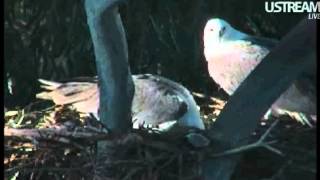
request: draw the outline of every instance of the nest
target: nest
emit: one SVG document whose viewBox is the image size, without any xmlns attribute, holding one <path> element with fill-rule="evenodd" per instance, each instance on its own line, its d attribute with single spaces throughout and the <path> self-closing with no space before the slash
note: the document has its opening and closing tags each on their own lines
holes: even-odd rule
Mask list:
<svg viewBox="0 0 320 180">
<path fill-rule="evenodd" d="M 93 179 L 93 176 L 103 163 L 104 167 L 111 167 L 114 179 L 201 179 L 201 162 L 209 157 L 218 157 L 236 153 L 242 153 L 243 157 L 237 167 L 232 179 L 242 180 L 259 179 L 315 179 L 316 175 L 316 145 L 315 128 L 311 128 L 301 125 L 287 117 L 281 117 L 280 121 L 273 120 L 262 122 L 252 136 L 249 145 L 240 147 L 219 153 L 214 153 L 214 142 L 201 147 L 195 147 L 184 135 L 176 134 L 162 134 L 151 129 L 144 129 L 134 130 L 123 137 L 111 137 L 103 125 L 91 117 L 83 117 L 76 111 L 65 107 L 56 109 L 52 108 L 40 111 L 25 112 L 25 110 L 7 111 L 5 115 L 5 157 L 4 162 L 6 179 Z M 117 146 L 110 151 L 112 155 L 101 159 L 96 159 L 97 147 L 97 141 L 116 142 Z M 213 106 L 202 107 L 204 119 L 209 119 L 216 116 L 216 112 L 224 105 L 218 107 L 217 103 Z M 205 125 L 209 126 L 213 123 L 207 121 Z M 201 132 L 194 132 L 204 136 Z M 113 157 L 116 153 L 118 157 Z"/>
</svg>

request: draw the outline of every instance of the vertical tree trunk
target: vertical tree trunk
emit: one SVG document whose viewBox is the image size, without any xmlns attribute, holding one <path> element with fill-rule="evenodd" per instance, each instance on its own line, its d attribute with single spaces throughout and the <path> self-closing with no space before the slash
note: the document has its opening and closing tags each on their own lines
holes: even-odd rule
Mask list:
<svg viewBox="0 0 320 180">
<path fill-rule="evenodd" d="M 102 122 L 104 124 L 113 132 L 120 133 L 127 131 L 131 126 L 131 104 L 134 89 L 130 71 L 128 64 L 128 55 L 127 44 L 121 19 L 118 11 L 118 7 L 114 4 L 108 3 L 109 1 L 88 1 L 86 3 L 86 9 L 89 27 L 94 47 L 98 77 L 99 78 L 100 100 L 99 115 Z M 103 4 L 109 4 L 107 6 Z"/>
<path fill-rule="evenodd" d="M 99 105 L 99 116 L 101 121 L 109 130 L 112 135 L 117 138 L 120 138 L 131 129 L 131 105 L 134 92 L 134 87 L 128 63 L 128 55 L 127 44 L 122 23 L 117 6 L 120 1 L 112 0 L 85 0 L 85 7 L 87 15 L 87 20 L 94 47 L 97 70 L 99 81 L 100 104 Z M 107 141 L 100 141 L 98 144 L 97 161 L 95 169 L 95 179 L 102 179 L 115 176 L 117 172 L 109 163 L 115 160 L 120 159 L 124 152 L 118 143 L 117 139 Z"/>
</svg>

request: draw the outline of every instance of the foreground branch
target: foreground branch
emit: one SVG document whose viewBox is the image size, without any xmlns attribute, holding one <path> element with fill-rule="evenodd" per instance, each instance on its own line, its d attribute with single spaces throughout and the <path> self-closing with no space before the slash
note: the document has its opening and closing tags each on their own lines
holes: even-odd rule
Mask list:
<svg viewBox="0 0 320 180">
<path fill-rule="evenodd" d="M 78 139 L 87 140 L 93 142 L 101 140 L 105 140 L 112 139 L 112 136 L 104 129 L 100 129 L 93 127 L 78 127 L 72 130 L 65 126 L 57 126 L 54 128 L 30 129 L 23 129 L 5 128 L 4 135 L 6 137 L 17 137 L 30 140 L 33 142 L 44 141 L 51 141 L 61 143 L 69 144 L 73 144 L 74 140 Z M 157 149 L 161 151 L 174 153 L 179 154 L 183 153 L 180 148 L 170 141 L 165 138 L 164 139 L 160 139 L 156 137 L 158 134 L 157 132 L 151 133 L 150 130 L 146 131 L 142 130 L 136 130 L 136 132 L 130 133 L 119 143 L 124 145 L 127 143 L 138 142 L 144 144 L 145 146 Z M 273 140 L 266 142 L 265 139 L 269 135 L 271 131 L 276 125 L 279 121 L 275 121 L 268 129 L 260 138 L 259 140 L 253 143 L 226 150 L 224 151 L 212 154 L 207 154 L 210 149 L 214 149 L 214 143 L 211 148 L 208 143 L 204 146 L 202 146 L 203 149 L 207 149 L 208 151 L 201 151 L 205 157 L 207 155 L 212 158 L 216 158 L 245 152 L 257 148 L 264 147 L 268 149 L 277 154 L 282 155 L 280 151 L 273 148 L 269 145 L 277 142 Z M 202 133 L 196 133 L 200 136 L 207 137 Z M 189 151 L 193 151 L 192 147 Z M 170 139 L 169 137 L 166 138 Z"/>
</svg>

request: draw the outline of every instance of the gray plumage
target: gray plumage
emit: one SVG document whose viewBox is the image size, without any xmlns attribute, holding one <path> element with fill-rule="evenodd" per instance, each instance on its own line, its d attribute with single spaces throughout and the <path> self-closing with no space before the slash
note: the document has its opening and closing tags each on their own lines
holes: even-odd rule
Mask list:
<svg viewBox="0 0 320 180">
<path fill-rule="evenodd" d="M 145 124 L 156 126 L 166 122 L 177 120 L 177 123 L 183 126 L 204 129 L 204 125 L 200 117 L 200 114 L 195 101 L 190 93 L 186 88 L 179 84 L 163 77 L 147 74 L 142 75 L 134 75 L 132 76 L 135 86 L 135 92 L 132 104 L 133 127 L 137 128 Z M 42 87 L 48 91 L 37 94 L 37 98 L 53 100 L 55 104 L 60 105 L 72 104 L 79 112 L 88 113 L 93 113 L 96 117 L 99 104 L 99 97 L 96 77 L 92 78 L 86 78 L 79 78 L 72 82 L 61 83 L 44 80 L 38 80 L 43 84 Z"/>
</svg>

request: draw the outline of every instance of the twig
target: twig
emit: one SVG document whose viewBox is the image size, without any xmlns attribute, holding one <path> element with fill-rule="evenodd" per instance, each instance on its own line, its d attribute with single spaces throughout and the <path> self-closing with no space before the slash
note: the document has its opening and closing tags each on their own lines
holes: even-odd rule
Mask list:
<svg viewBox="0 0 320 180">
<path fill-rule="evenodd" d="M 4 131 L 4 136 L 11 137 L 9 136 L 14 136 L 18 137 L 32 140 L 39 139 L 43 139 L 59 141 L 65 143 L 69 143 L 69 140 L 65 139 L 67 138 L 81 138 L 93 140 L 96 139 L 104 138 L 108 137 L 108 133 L 100 133 L 86 132 L 82 132 L 68 131 L 68 128 L 64 126 L 57 126 L 56 128 L 52 128 L 32 129 L 23 129 L 5 128 Z"/>
<path fill-rule="evenodd" d="M 279 155 L 283 156 L 283 153 L 279 150 L 270 146 L 270 144 L 273 144 L 277 141 L 274 141 L 264 142 L 266 138 L 269 134 L 271 130 L 275 127 L 279 120 L 277 120 L 272 123 L 272 124 L 267 130 L 260 138 L 258 141 L 250 144 L 238 147 L 228 150 L 224 151 L 220 153 L 212 154 L 211 157 L 217 157 L 229 155 L 238 153 L 253 149 L 259 147 L 263 147 Z"/>
<path fill-rule="evenodd" d="M 209 96 L 204 95 L 206 94 L 196 92 L 192 92 L 192 95 L 199 98 L 204 98 L 202 99 L 208 98 L 213 102 L 220 104 L 224 104 L 227 102 L 223 100 L 215 97 Z"/>
</svg>

